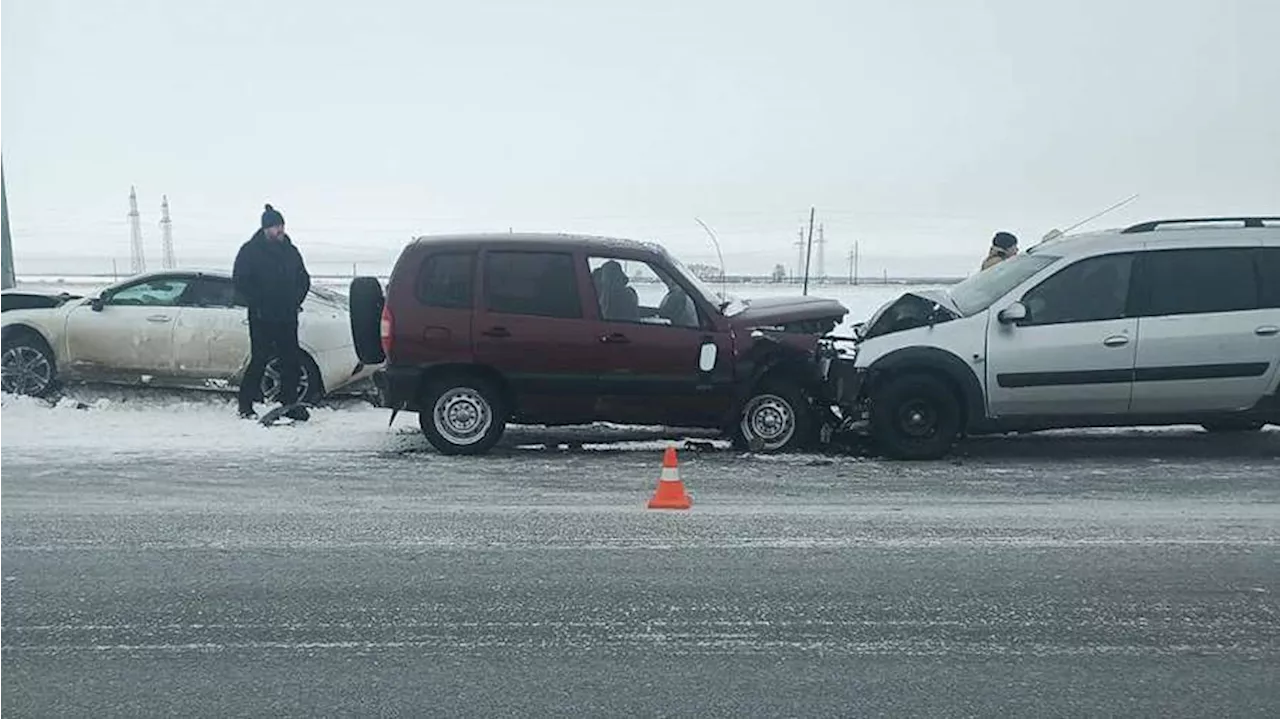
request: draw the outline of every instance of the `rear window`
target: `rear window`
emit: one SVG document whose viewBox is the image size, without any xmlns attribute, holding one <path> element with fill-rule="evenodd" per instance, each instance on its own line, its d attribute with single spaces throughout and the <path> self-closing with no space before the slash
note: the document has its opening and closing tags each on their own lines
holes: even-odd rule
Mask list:
<svg viewBox="0 0 1280 719">
<path fill-rule="evenodd" d="M 431 307 L 455 309 L 468 309 L 472 307 L 474 267 L 474 253 L 441 253 L 428 256 L 421 265 L 417 281 L 416 295 L 422 304 Z"/>
<path fill-rule="evenodd" d="M 1257 267 L 1261 298 L 1261 306 L 1267 308 L 1280 308 L 1280 247 L 1267 247 L 1261 249 L 1257 255 L 1258 260 Z"/>
<path fill-rule="evenodd" d="M 1140 253 L 1135 267 L 1136 281 L 1133 316 L 1163 316 L 1230 312 L 1256 309 L 1259 305 L 1259 290 L 1254 248 L 1201 248 L 1203 249 L 1163 250 Z"/>
<path fill-rule="evenodd" d="M 485 289 L 487 310 L 497 313 L 577 319 L 583 316 L 572 255 L 557 253 L 498 251 L 486 253 Z"/>
</svg>

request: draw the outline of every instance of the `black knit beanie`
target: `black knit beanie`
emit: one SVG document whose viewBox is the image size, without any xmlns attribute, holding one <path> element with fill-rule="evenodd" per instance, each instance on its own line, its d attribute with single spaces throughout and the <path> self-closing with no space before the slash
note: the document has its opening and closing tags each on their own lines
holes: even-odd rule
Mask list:
<svg viewBox="0 0 1280 719">
<path fill-rule="evenodd" d="M 266 228 L 276 226 L 283 226 L 285 222 L 282 214 L 273 208 L 270 204 L 266 204 L 265 209 L 261 217 L 261 227 Z"/>
<path fill-rule="evenodd" d="M 1003 250 L 1009 250 L 1017 246 L 1017 239 L 1015 235 L 1007 232 L 997 232 L 994 237 L 992 243 L 994 246 Z"/>
</svg>

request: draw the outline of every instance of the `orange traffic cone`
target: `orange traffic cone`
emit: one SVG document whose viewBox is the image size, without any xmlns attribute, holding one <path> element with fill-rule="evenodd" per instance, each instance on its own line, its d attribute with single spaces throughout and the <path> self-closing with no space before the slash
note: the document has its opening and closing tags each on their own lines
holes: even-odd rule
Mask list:
<svg viewBox="0 0 1280 719">
<path fill-rule="evenodd" d="M 669 446 L 665 452 L 660 480 L 656 492 L 648 504 L 649 509 L 691 509 L 692 499 L 686 494 L 684 486 L 680 479 L 675 446 Z"/>
</svg>

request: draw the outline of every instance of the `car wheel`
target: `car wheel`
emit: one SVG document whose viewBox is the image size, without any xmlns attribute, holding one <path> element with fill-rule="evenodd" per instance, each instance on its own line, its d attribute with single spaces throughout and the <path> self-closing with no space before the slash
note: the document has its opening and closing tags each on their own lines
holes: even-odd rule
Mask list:
<svg viewBox="0 0 1280 719">
<path fill-rule="evenodd" d="M 0 389 L 7 393 L 43 397 L 51 393 L 56 388 L 56 363 L 53 353 L 43 339 L 29 331 L 6 333 L 0 353 Z"/>
<path fill-rule="evenodd" d="M 305 352 L 300 354 L 298 387 L 297 396 L 302 403 L 313 404 L 321 399 L 324 394 L 320 372 L 314 361 Z M 264 371 L 260 386 L 261 396 L 264 402 L 271 403 L 278 401 L 281 383 L 281 371 L 278 357 L 273 357 L 268 362 Z"/>
<path fill-rule="evenodd" d="M 799 449 L 807 446 L 812 438 L 813 419 L 803 392 L 796 384 L 786 381 L 769 381 L 762 384 L 745 403 L 734 436 L 735 447 L 752 451 L 775 452 Z"/>
<path fill-rule="evenodd" d="M 381 363 L 386 359 L 381 342 L 381 322 L 385 299 L 383 290 L 378 279 L 374 277 L 357 277 L 352 280 L 349 291 L 349 315 L 353 342 L 357 355 L 361 362 L 369 365 Z"/>
<path fill-rule="evenodd" d="M 893 458 L 913 460 L 935 459 L 945 456 L 958 438 L 961 427 L 961 413 L 958 398 L 947 384 L 932 376 L 921 374 L 908 374 L 889 379 L 883 386 L 873 393 L 870 422 L 873 437 L 887 455 Z"/>
<path fill-rule="evenodd" d="M 1266 425 L 1262 421 L 1238 419 L 1234 420 L 1228 419 L 1201 424 L 1203 428 L 1210 433 L 1242 433 L 1255 432 L 1260 430 Z"/>
<path fill-rule="evenodd" d="M 434 448 L 445 455 L 478 455 L 489 451 L 498 441 L 505 430 L 507 415 L 501 396 L 490 383 L 477 377 L 460 376 L 435 381 L 428 386 L 419 415 L 421 429 Z"/>
</svg>

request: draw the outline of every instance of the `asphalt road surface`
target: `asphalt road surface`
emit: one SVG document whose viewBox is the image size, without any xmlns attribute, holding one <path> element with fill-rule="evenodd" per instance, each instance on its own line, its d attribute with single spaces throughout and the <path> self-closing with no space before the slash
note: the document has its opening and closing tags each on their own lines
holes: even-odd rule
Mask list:
<svg viewBox="0 0 1280 719">
<path fill-rule="evenodd" d="M 691 512 L 646 511 L 661 461 L 657 451 L 576 452 L 507 450 L 483 459 L 446 459 L 425 450 L 126 456 L 109 459 L 5 454 L 3 469 L 3 716 L 39 716 L 799 716 L 1276 716 L 1280 709 L 1280 432 L 1227 440 L 1187 431 L 1158 434 L 1041 435 L 971 443 L 957 460 L 920 464 L 814 457 L 760 458 L 723 451 L 682 453 L 681 471 L 695 503 Z"/>
</svg>

